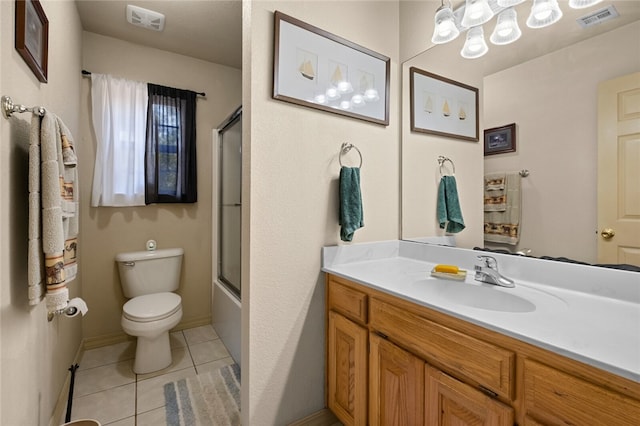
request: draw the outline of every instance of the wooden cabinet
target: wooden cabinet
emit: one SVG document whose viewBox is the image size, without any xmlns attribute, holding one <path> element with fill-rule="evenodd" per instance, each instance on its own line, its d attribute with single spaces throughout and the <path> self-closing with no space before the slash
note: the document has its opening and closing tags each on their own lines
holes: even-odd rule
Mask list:
<svg viewBox="0 0 640 426">
<path fill-rule="evenodd" d="M 513 382 L 514 353 L 497 346 L 448 328 L 387 302 L 372 298 L 370 303 L 371 307 L 371 327 L 389 336 L 393 336 L 393 340 L 401 344 L 430 363 L 444 370 L 468 379 L 491 391 L 510 399 L 512 398 Z"/>
<path fill-rule="evenodd" d="M 434 368 L 427 366 L 425 373 L 425 418 L 424 426 L 437 426 L 446 425 L 469 426 L 489 425 L 494 426 L 512 426 L 514 421 L 514 410 L 510 407 L 457 380 Z"/>
<path fill-rule="evenodd" d="M 327 405 L 345 425 L 366 425 L 367 419 L 367 380 L 368 330 L 358 325 L 335 312 L 330 311 L 328 321 L 327 390 Z"/>
<path fill-rule="evenodd" d="M 539 420 L 544 424 L 551 425 L 630 426 L 640 424 L 640 402 L 624 396 L 532 360 L 526 359 L 524 363 L 524 384 L 523 389 L 526 413 L 530 418 Z"/>
<path fill-rule="evenodd" d="M 526 426 L 565 426 L 569 425 L 636 426 L 640 417 L 640 383 L 565 357 L 558 354 L 382 292 L 332 275 L 327 275 L 327 405 L 345 425 L 405 425 L 510 426 L 516 424 Z"/>
<path fill-rule="evenodd" d="M 404 426 L 422 425 L 423 419 L 424 365 L 424 361 L 375 334 L 370 334 L 370 396 L 369 401 L 370 425 L 375 426 L 383 425 Z"/>
</svg>

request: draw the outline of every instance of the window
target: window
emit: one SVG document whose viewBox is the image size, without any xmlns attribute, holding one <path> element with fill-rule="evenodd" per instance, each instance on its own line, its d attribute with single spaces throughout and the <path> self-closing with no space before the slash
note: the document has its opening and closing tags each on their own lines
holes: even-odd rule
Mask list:
<svg viewBox="0 0 640 426">
<path fill-rule="evenodd" d="M 175 107 L 162 108 L 158 105 L 153 105 L 153 119 L 157 122 L 158 130 L 157 152 L 158 158 L 158 194 L 163 195 L 176 196 L 177 192 L 176 188 L 178 180 L 178 133 L 179 131 L 177 111 Z"/>
<path fill-rule="evenodd" d="M 197 201 L 196 160 L 196 133 L 195 118 L 196 92 L 115 78 L 111 76 L 92 73 L 92 96 L 93 120 L 97 141 L 96 161 L 92 194 L 92 206 L 132 206 L 156 203 L 192 203 Z"/>
<path fill-rule="evenodd" d="M 191 203 L 197 201 L 195 111 L 196 93 L 190 91 L 149 84 L 146 151 L 146 181 L 145 200 L 146 204 L 155 203 Z"/>
</svg>

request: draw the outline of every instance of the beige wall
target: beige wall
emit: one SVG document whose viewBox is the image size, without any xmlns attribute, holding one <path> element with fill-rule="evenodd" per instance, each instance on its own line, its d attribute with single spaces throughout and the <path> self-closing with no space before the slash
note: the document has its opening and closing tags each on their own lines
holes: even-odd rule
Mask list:
<svg viewBox="0 0 640 426">
<path fill-rule="evenodd" d="M 591 263 L 597 263 L 597 175 L 597 83 L 640 70 L 640 22 L 636 22 L 553 53 L 486 77 L 484 83 L 485 93 L 484 116 L 487 129 L 517 122 L 517 152 L 487 157 L 484 164 L 486 172 L 528 169 L 531 173 L 522 183 L 522 234 L 518 249 L 531 247 L 533 255 L 563 256 Z"/>
<path fill-rule="evenodd" d="M 81 318 L 57 318 L 47 323 L 47 313 L 44 301 L 32 308 L 27 301 L 27 154 L 30 113 L 14 115 L 10 120 L 0 117 L 0 322 L 1 371 L 0 425 L 48 425 L 59 394 L 66 391 L 65 381 L 69 375 L 68 369 L 77 354 L 81 339 Z M 11 96 L 15 102 L 30 106 L 42 105 L 62 118 L 78 141 L 80 100 L 81 26 L 74 1 L 41 1 L 49 22 L 48 84 L 40 83 L 14 48 L 15 1 L 2 0 L 0 4 L 0 94 Z M 69 284 L 71 297 L 81 295 L 81 279 Z"/>
<path fill-rule="evenodd" d="M 244 223 L 246 251 L 243 255 L 243 377 L 242 424 L 282 425 L 324 407 L 325 324 L 324 313 L 324 277 L 321 271 L 321 246 L 339 244 L 338 207 L 338 153 L 342 142 L 351 142 L 359 148 L 363 155 L 362 184 L 365 227 L 355 232 L 354 243 L 398 238 L 399 216 L 399 104 L 398 45 L 399 15 L 397 2 L 338 2 L 314 1 L 278 2 L 255 1 L 245 4 L 243 77 L 245 180 L 243 187 Z M 391 57 L 391 82 L 390 125 L 383 126 L 272 100 L 273 10 L 278 10 L 385 55 Z"/>
<path fill-rule="evenodd" d="M 241 102 L 241 74 L 240 70 L 126 42 L 92 33 L 83 32 L 83 68 L 96 73 L 110 74 L 128 79 L 148 82 L 207 93 L 206 98 L 197 98 L 198 203 L 192 204 L 170 204 L 123 208 L 89 207 L 96 144 L 91 119 L 90 79 L 85 78 L 82 84 L 81 132 L 82 144 L 79 155 L 83 165 L 81 170 L 83 210 L 81 220 L 82 250 L 86 301 L 93 312 L 83 323 L 84 336 L 89 346 L 101 344 L 124 337 L 120 324 L 121 310 L 124 301 L 114 257 L 119 252 L 144 250 L 146 241 L 155 238 L 159 248 L 183 247 L 185 251 L 179 292 L 183 303 L 183 319 L 179 327 L 210 323 L 211 264 L 216 254 L 212 245 L 212 151 L 213 143 L 212 132 Z"/>
</svg>

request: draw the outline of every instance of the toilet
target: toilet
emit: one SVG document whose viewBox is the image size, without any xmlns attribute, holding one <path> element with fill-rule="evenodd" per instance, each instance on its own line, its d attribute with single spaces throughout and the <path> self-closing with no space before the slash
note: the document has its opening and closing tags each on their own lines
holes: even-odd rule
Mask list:
<svg viewBox="0 0 640 426">
<path fill-rule="evenodd" d="M 170 248 L 116 254 L 117 262 L 123 293 L 129 300 L 124 304 L 121 321 L 122 328 L 129 335 L 137 337 L 137 344 L 133 369 L 136 374 L 150 373 L 168 367 L 172 361 L 169 339 L 169 331 L 179 323 L 182 317 L 181 297 L 175 293 L 179 286 L 182 260 L 184 252 L 183 248 Z"/>
</svg>

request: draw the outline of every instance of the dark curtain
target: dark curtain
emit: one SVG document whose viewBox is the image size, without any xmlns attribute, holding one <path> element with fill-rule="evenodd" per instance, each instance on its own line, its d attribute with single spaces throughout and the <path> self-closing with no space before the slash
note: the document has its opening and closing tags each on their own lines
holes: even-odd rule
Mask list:
<svg viewBox="0 0 640 426">
<path fill-rule="evenodd" d="M 145 203 L 195 203 L 197 199 L 196 156 L 196 92 L 157 85 L 148 83 L 148 99 L 147 130 L 145 156 Z"/>
</svg>

